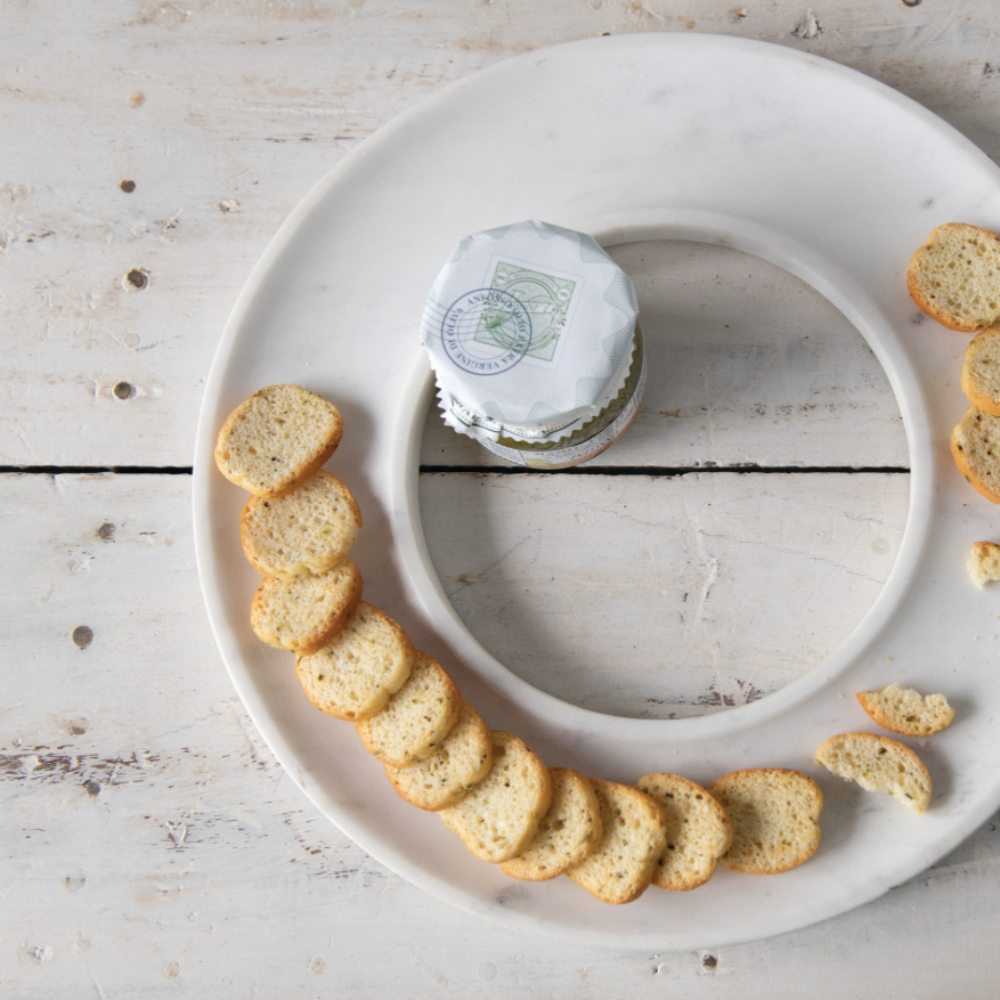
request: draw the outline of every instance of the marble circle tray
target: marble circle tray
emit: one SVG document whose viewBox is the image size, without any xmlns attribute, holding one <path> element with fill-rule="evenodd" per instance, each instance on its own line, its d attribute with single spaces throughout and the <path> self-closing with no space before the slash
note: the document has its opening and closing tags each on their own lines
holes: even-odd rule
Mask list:
<svg viewBox="0 0 1000 1000">
<path fill-rule="evenodd" d="M 194 516 L 199 573 L 213 630 L 236 689 L 269 747 L 310 799 L 353 840 L 389 867 L 439 898 L 512 927 L 583 943 L 652 950 L 720 946 L 795 929 L 862 904 L 922 870 L 966 837 L 1000 805 L 1000 676 L 990 659 L 1000 600 L 971 586 L 963 566 L 972 541 L 991 537 L 994 508 L 966 485 L 948 456 L 948 434 L 967 406 L 957 384 L 964 339 L 917 315 L 903 281 L 909 256 L 936 224 L 958 220 L 1000 229 L 1000 170 L 947 124 L 884 85 L 814 56 L 767 44 L 714 36 L 658 34 L 602 38 L 529 53 L 455 84 L 378 132 L 319 183 L 281 228 L 251 276 L 226 327 L 208 380 L 195 449 Z M 416 498 L 417 455 L 431 385 L 416 335 L 425 293 L 458 236 L 530 217 L 588 232 L 605 245 L 657 238 L 719 243 L 766 258 L 814 285 L 858 327 L 888 372 L 908 433 L 912 469 L 909 519 L 897 562 L 877 602 L 842 647 L 796 682 L 757 703 L 708 717 L 670 721 L 622 719 L 568 705 L 527 685 L 482 649 L 451 609 L 426 555 Z M 304 384 L 335 401 L 345 416 L 345 441 L 329 465 L 356 494 L 366 522 L 352 556 L 364 573 L 366 597 L 402 623 L 419 647 L 441 658 L 490 725 L 519 734 L 549 763 L 628 783 L 653 770 L 674 771 L 705 784 L 729 770 L 759 766 L 792 767 L 816 777 L 826 795 L 820 850 L 806 865 L 777 878 L 742 876 L 723 871 L 697 893 L 650 892 L 629 907 L 603 906 L 566 878 L 543 884 L 518 883 L 473 858 L 435 816 L 413 809 L 398 798 L 349 725 L 317 713 L 299 691 L 289 656 L 258 643 L 248 625 L 248 607 L 257 579 L 241 553 L 237 526 L 244 495 L 214 470 L 211 447 L 227 412 L 256 388 L 283 381 Z M 932 805 L 923 817 L 835 778 L 812 763 L 816 746 L 835 732 L 875 728 L 859 710 L 852 693 L 895 681 L 947 694 L 958 713 L 952 727 L 928 741 L 913 741 L 936 783 Z"/>
</svg>

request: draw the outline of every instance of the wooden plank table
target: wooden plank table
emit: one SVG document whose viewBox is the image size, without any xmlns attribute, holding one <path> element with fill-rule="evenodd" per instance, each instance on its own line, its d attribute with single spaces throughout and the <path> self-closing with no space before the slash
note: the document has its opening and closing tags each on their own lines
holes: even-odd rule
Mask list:
<svg viewBox="0 0 1000 1000">
<path fill-rule="evenodd" d="M 522 51 L 607 32 L 706 31 L 771 41 L 849 64 L 923 103 L 1000 160 L 1000 48 L 992 0 L 820 0 L 811 8 L 784 0 L 709 5 L 691 0 L 440 0 L 257 0 L 243 4 L 9 0 L 0 10 L 0 503 L 7 572 L 0 599 L 5 671 L 0 713 L 0 826 L 7 849 L 0 865 L 0 995 L 13 997 L 258 996 L 597 996 L 770 997 L 993 996 L 1000 908 L 1000 839 L 995 818 L 929 871 L 866 907 L 780 938 L 698 953 L 652 954 L 574 948 L 504 930 L 446 907 L 379 865 L 330 825 L 275 763 L 233 693 L 203 615 L 191 540 L 190 461 L 202 385 L 232 301 L 276 228 L 313 183 L 376 128 L 450 82 Z M 583 474 L 516 474 L 427 415 L 419 490 L 430 552 L 454 607 L 486 648 L 536 686 L 590 709 L 640 717 L 677 717 L 729 709 L 775 691 L 828 655 L 863 617 L 891 568 L 907 515 L 908 446 L 886 376 L 858 333 L 816 292 L 777 268 L 726 248 L 659 242 L 618 247 L 613 253 L 636 281 L 653 367 L 646 403 L 630 433 Z M 940 331 L 955 342 L 956 394 L 963 336 Z"/>
</svg>

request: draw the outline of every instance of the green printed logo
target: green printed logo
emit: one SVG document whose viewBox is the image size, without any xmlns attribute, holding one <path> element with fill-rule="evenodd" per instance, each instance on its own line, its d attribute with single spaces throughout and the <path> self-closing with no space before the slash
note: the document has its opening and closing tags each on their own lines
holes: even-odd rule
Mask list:
<svg viewBox="0 0 1000 1000">
<path fill-rule="evenodd" d="M 546 274 L 504 262 L 498 262 L 489 286 L 514 296 L 530 315 L 532 334 L 527 356 L 551 362 L 554 357 L 560 336 L 566 324 L 568 311 L 576 285 L 575 281 Z M 505 317 L 499 313 L 494 317 L 487 308 L 482 314 L 473 339 L 480 343 L 510 349 L 515 345 L 507 343 Z"/>
</svg>

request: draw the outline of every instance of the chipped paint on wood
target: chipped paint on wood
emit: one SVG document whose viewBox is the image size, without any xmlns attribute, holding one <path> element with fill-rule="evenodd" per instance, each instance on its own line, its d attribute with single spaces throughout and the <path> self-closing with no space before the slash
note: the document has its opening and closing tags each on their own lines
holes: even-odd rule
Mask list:
<svg viewBox="0 0 1000 1000">
<path fill-rule="evenodd" d="M 408 885 L 355 847 L 314 809 L 270 755 L 231 689 L 203 617 L 191 547 L 189 482 L 178 477 L 0 476 L 8 586 L 0 591 L 5 670 L 0 715 L 0 899 L 0 983 L 12 997 L 335 996 L 344 998 L 539 995 L 770 998 L 823 989 L 827 997 L 993 995 L 1000 851 L 997 816 L 926 874 L 860 910 L 782 938 L 702 953 L 654 955 L 552 944 L 481 923 Z M 992 0 L 919 4 L 826 0 L 811 7 L 768 0 L 714 6 L 692 0 L 469 0 L 259 0 L 236 7 L 216 0 L 110 5 L 84 0 L 59 7 L 8 0 L 0 14 L 0 116 L 4 137 L 0 184 L 0 293 L 5 351 L 0 362 L 0 465 L 188 466 L 205 373 L 231 305 L 272 234 L 313 184 L 372 131 L 449 83 L 512 55 L 569 40 L 629 31 L 706 31 L 777 42 L 852 66 L 919 100 L 1000 160 L 1000 53 Z M 697 467 L 737 462 L 823 464 L 839 446 L 837 423 L 868 431 L 846 463 L 905 465 L 905 444 L 884 377 L 851 330 L 781 274 L 738 288 L 715 279 L 736 257 L 670 246 L 624 249 L 678 358 L 679 384 L 654 387 L 634 439 L 694 440 L 692 452 L 634 453 L 634 462 Z M 723 332 L 729 312 L 749 305 L 758 317 L 738 330 L 743 355 L 720 359 L 738 391 L 677 398 L 698 362 L 685 356 L 682 325 L 706 309 Z M 735 564 L 703 533 L 676 601 L 696 640 L 721 643 L 711 619 Z M 719 670 L 690 691 L 696 712 L 759 698 L 767 683 Z M 547 554 L 531 532 L 497 569 L 455 565 L 455 586 L 481 593 L 499 571 L 535 572 Z M 781 336 L 778 316 L 834 334 L 845 349 L 829 355 L 797 331 Z M 452 437 L 445 446 L 429 426 L 424 461 L 442 465 L 468 462 Z M 760 455 L 742 456 L 732 427 L 745 419 L 758 429 Z M 754 373 L 777 358 L 790 391 L 753 385 Z M 573 530 L 607 516 L 587 501 L 574 511 Z M 870 538 L 872 556 L 891 562 L 893 541 Z M 807 378 L 832 366 L 839 377 L 810 392 Z M 665 266 L 683 283 L 656 299 Z M 888 525 L 902 508 L 898 502 L 878 515 Z M 493 491 L 490 478 L 454 477 Z"/>
<path fill-rule="evenodd" d="M 998 76 L 983 70 L 1000 64 L 1000 40 L 994 34 L 991 0 L 969 0 L 958 15 L 938 4 L 872 6 L 863 0 L 837 0 L 810 8 L 823 31 L 811 34 L 807 7 L 762 0 L 736 7 L 683 0 L 565 0 L 541 6 L 528 0 L 428 3 L 381 0 L 226 5 L 213 2 L 121 8 L 84 0 L 47 19 L 34 4 L 6 4 L 0 42 L 0 111 L 4 124 L 4 163 L 0 183 L 0 274 L 10 351 L 0 363 L 0 416 L 12 430 L 0 440 L 0 464 L 188 465 L 202 386 L 219 332 L 251 268 L 283 219 L 321 176 L 375 129 L 453 81 L 516 54 L 561 42 L 609 33 L 694 30 L 765 40 L 836 60 L 888 83 L 939 113 L 996 158 L 1000 157 Z M 159 392 L 118 400 L 102 391 L 123 381 Z M 53 137 L 72 136 L 73 168 L 51 153 Z M 141 292 L 123 278 L 134 271 L 151 277 Z M 870 419 L 897 419 L 875 407 Z"/>
<path fill-rule="evenodd" d="M 894 474 L 690 474 L 676 477 L 624 476 L 459 475 L 439 473 L 420 476 L 420 502 L 428 551 L 450 601 L 469 629 L 492 655 L 539 689 L 590 710 L 635 717 L 679 718 L 749 703 L 797 679 L 834 652 L 867 613 L 891 570 L 907 520 L 909 476 Z"/>
</svg>

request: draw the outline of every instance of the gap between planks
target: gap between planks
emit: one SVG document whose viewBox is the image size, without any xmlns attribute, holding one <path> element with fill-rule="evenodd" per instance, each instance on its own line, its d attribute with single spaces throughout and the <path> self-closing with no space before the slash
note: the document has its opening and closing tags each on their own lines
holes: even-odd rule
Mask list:
<svg viewBox="0 0 1000 1000">
<path fill-rule="evenodd" d="M 579 475 L 674 477 L 697 473 L 774 474 L 907 474 L 912 470 L 902 466 L 871 467 L 865 466 L 782 466 L 764 467 L 752 464 L 729 466 L 655 467 L 634 466 L 616 467 L 599 466 L 546 471 L 546 475 L 560 474 Z M 45 475 L 113 473 L 119 475 L 193 475 L 193 466 L 57 466 L 53 465 L 23 466 L 0 466 L 0 474 L 41 474 Z M 445 473 L 507 475 L 532 473 L 539 471 L 516 466 L 424 465 L 419 468 L 419 474 L 436 474 Z"/>
<path fill-rule="evenodd" d="M 714 465 L 683 467 L 629 466 L 601 466 L 585 468 L 576 467 L 558 470 L 549 470 L 545 474 L 620 476 L 678 477 L 695 473 L 764 474 L 907 474 L 912 470 L 901 466 L 877 467 L 823 466 L 784 466 L 764 467 L 751 463 L 743 465 L 721 466 Z M 452 473 L 497 474 L 522 474 L 538 471 L 517 466 L 470 466 L 424 465 L 418 470 L 422 474 Z"/>
<path fill-rule="evenodd" d="M 68 466 L 47 465 L 25 466 L 8 465 L 0 467 L 0 474 L 37 474 L 48 475 L 79 474 L 83 475 L 109 473 L 121 475 L 147 475 L 151 474 L 168 475 L 193 475 L 193 466 L 118 466 L 90 465 Z"/>
</svg>

